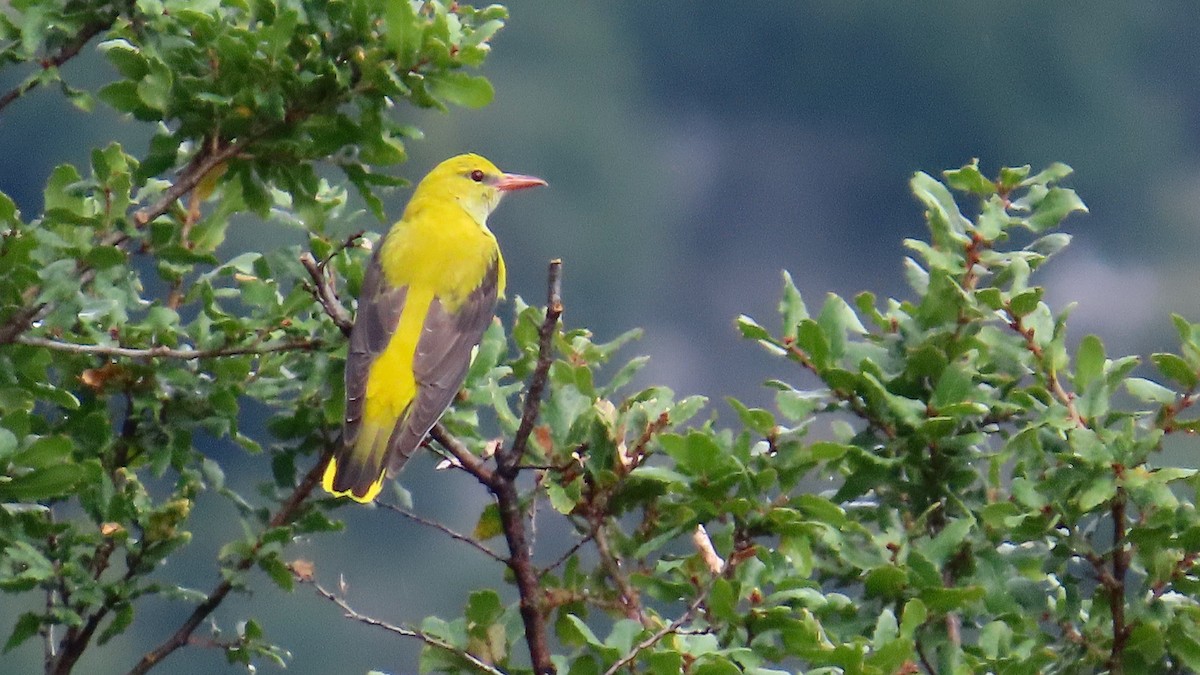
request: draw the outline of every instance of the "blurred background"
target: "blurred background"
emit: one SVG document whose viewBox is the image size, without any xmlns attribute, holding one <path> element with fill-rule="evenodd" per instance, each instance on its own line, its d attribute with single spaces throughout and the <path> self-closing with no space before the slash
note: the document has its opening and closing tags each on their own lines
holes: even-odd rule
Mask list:
<svg viewBox="0 0 1200 675">
<path fill-rule="evenodd" d="M 1069 181 L 1092 210 L 1065 223 L 1075 243 L 1039 273 L 1054 309 L 1076 301 L 1071 338 L 1097 332 L 1111 353 L 1145 354 L 1175 346 L 1169 311 L 1200 320 L 1196 265 L 1200 228 L 1200 17 L 1192 1 L 1060 3 L 1024 0 L 1001 3 L 789 1 L 669 3 L 516 1 L 483 71 L 497 88 L 492 106 L 443 114 L 397 110 L 426 132 L 401 172 L 415 180 L 444 157 L 467 150 L 483 153 L 506 170 L 543 176 L 552 187 L 508 198 L 490 222 L 508 258 L 511 295 L 542 302 L 547 260 L 564 258 L 566 321 L 606 339 L 640 326 L 647 336 L 625 352 L 652 356 L 641 382 L 714 397 L 712 411 L 727 425 L 737 420 L 721 398 L 729 394 L 759 406 L 771 402 L 762 380 L 801 374 L 737 336 L 732 319 L 743 312 L 774 328 L 781 269 L 789 269 L 812 309 L 829 293 L 907 297 L 902 274 L 903 238 L 926 236 L 921 212 L 906 185 L 914 170 L 938 174 L 979 157 L 988 176 L 1004 165 L 1067 163 L 1077 171 Z M 342 508 L 348 531 L 297 544 L 292 555 L 315 561 L 318 579 L 333 588 L 343 574 L 349 601 L 359 610 L 392 622 L 415 622 L 432 613 L 456 617 L 471 589 L 501 585 L 501 569 L 469 548 L 380 509 Z M 262 578 L 255 595 L 232 598 L 215 616 L 226 637 L 245 616 L 260 617 L 268 637 L 292 650 L 293 673 L 416 672 L 418 644 L 348 620 L 305 587 L 285 595 Z M 38 91 L 0 116 L 0 189 L 14 197 L 27 217 L 40 211 L 44 178 L 58 162 L 85 164 L 91 147 L 119 139 L 137 153 L 145 148 L 146 130 L 105 110 L 85 116 L 52 91 Z M 469 532 L 483 496 L 466 477 L 434 470 L 427 456 L 400 476 L 420 513 Z M 188 610 L 178 603 L 151 601 L 141 608 L 133 630 L 81 664 L 82 672 L 122 672 L 176 627 Z M 199 520 L 227 528 L 197 532 L 196 544 L 163 575 L 204 590 L 216 583 L 211 561 L 237 515 L 216 499 L 198 505 Z M 294 231 L 253 222 L 231 233 L 227 253 L 295 242 Z M 247 492 L 268 472 L 268 459 L 215 443 L 211 454 L 245 469 L 230 481 Z M 174 654 L 162 673 L 209 673 L 225 667 L 219 650 L 192 648 Z M 65 71 L 73 84 L 100 83 L 109 75 L 91 49 Z M 33 639 L 5 660 L 39 671 L 40 647 Z M 246 432 L 262 437 L 261 410 L 247 410 Z M 389 212 L 398 215 L 409 193 L 403 189 L 388 198 Z M 17 608 L 0 609 L 0 634 L 9 630 Z M 384 228 L 363 216 L 345 229 Z"/>
</svg>

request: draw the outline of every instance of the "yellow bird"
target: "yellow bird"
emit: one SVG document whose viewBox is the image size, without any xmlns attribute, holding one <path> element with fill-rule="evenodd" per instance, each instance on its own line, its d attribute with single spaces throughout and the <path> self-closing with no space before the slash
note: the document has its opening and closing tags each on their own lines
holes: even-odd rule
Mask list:
<svg viewBox="0 0 1200 675">
<path fill-rule="evenodd" d="M 366 271 L 350 340 L 345 372 L 346 406 L 343 443 L 325 469 L 322 484 L 328 492 L 366 503 L 376 498 L 386 477 L 395 474 L 418 447 L 457 394 L 470 364 L 473 350 L 494 315 L 497 299 L 504 294 L 506 272 L 497 241 L 485 222 L 506 192 L 547 184 L 539 178 L 501 172 L 494 164 L 479 155 L 465 154 L 448 159 L 433 169 L 418 185 L 401 218 L 379 242 Z"/>
</svg>

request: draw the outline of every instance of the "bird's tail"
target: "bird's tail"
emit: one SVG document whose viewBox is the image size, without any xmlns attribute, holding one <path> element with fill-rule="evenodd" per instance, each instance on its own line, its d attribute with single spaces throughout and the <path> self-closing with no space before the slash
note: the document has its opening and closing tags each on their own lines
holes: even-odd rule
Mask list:
<svg viewBox="0 0 1200 675">
<path fill-rule="evenodd" d="M 353 445 L 343 444 L 329 461 L 323 476 L 322 484 L 325 490 L 336 496 L 345 496 L 362 503 L 371 503 L 380 492 L 388 471 L 388 443 L 392 427 L 364 422 Z"/>
</svg>

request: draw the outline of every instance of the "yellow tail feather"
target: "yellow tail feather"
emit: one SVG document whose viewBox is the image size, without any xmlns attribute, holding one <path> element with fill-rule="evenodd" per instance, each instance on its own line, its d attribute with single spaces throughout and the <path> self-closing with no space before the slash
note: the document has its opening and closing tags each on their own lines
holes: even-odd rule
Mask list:
<svg viewBox="0 0 1200 675">
<path fill-rule="evenodd" d="M 360 503 L 372 503 L 381 491 L 386 475 L 386 470 L 381 473 L 378 479 L 371 484 L 365 494 L 361 496 L 354 494 L 352 487 L 341 492 L 334 489 L 334 482 L 338 471 L 336 458 L 331 457 L 323 475 L 322 484 L 325 490 L 336 497 L 348 497 Z"/>
</svg>

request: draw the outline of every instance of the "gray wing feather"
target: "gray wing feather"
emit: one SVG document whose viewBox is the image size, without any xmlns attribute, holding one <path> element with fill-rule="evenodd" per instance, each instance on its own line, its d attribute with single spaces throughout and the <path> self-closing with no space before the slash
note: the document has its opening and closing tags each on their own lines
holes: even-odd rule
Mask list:
<svg viewBox="0 0 1200 675">
<path fill-rule="evenodd" d="M 414 371 L 418 392 L 408 412 L 390 439 L 390 473 L 397 471 L 419 446 L 432 427 L 453 401 L 471 364 L 471 350 L 478 345 L 484 332 L 494 316 L 497 299 L 498 265 L 493 262 L 480 286 L 471 292 L 457 312 L 448 312 L 436 297 L 431 305 L 414 355 Z"/>
<path fill-rule="evenodd" d="M 371 365 L 379 354 L 384 351 L 396 329 L 405 304 L 406 288 L 389 286 L 383 276 L 378 256 L 383 247 L 384 238 L 377 243 L 376 251 L 365 273 L 356 315 L 349 342 L 345 373 L 346 404 L 343 448 L 353 448 L 361 427 L 367 383 Z"/>
</svg>

